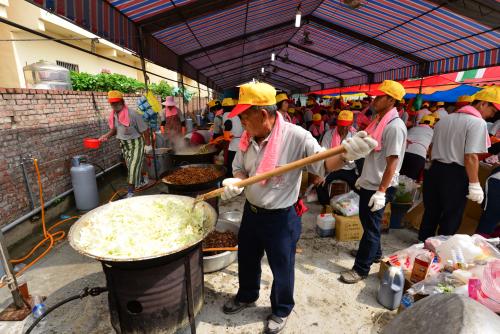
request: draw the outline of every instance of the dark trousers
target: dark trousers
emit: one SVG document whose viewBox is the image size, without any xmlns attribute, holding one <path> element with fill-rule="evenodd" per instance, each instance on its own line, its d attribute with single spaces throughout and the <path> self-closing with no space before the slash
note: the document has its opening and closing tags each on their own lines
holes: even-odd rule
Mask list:
<svg viewBox="0 0 500 334">
<path fill-rule="evenodd" d="M 426 159 L 419 155 L 407 152 L 404 156 L 403 163 L 400 172 L 401 175 L 404 175 L 414 180 L 418 180 L 422 171 L 424 168 Z"/>
<path fill-rule="evenodd" d="M 419 240 L 424 241 L 428 238 L 434 236 L 439 226 L 438 235 L 452 235 L 456 233 L 461 223 L 466 203 L 466 196 L 468 193 L 468 178 L 466 172 L 465 167 L 457 164 L 447 164 L 436 161 L 433 161 L 431 167 L 425 174 L 423 186 L 423 201 L 425 210 L 419 232 Z"/>
<path fill-rule="evenodd" d="M 294 306 L 293 292 L 294 288 L 294 273 L 296 245 L 301 233 L 301 221 L 292 207 L 287 210 L 274 213 L 256 213 L 252 211 L 248 202 L 246 202 L 238 237 L 238 265 L 239 289 L 236 298 L 242 302 L 255 302 L 259 296 L 261 276 L 261 261 L 265 251 L 274 278 L 271 293 L 271 305 L 273 314 L 280 317 L 287 317 L 291 312 Z"/>
<path fill-rule="evenodd" d="M 500 224 L 500 179 L 489 178 L 487 182 L 487 190 L 486 199 L 487 203 L 486 208 L 481 217 L 479 224 L 477 228 L 476 233 L 488 234 L 492 234 L 498 224 Z"/>
<path fill-rule="evenodd" d="M 360 242 L 358 251 L 353 268 L 360 275 L 365 276 L 369 274 L 370 268 L 375 259 L 382 257 L 381 242 L 381 236 L 380 227 L 384 212 L 385 207 L 377 211 L 372 212 L 368 204 L 372 196 L 377 191 L 373 191 L 361 188 L 359 192 L 360 197 L 359 208 L 359 215 L 364 232 Z M 393 200 L 395 193 L 395 187 L 389 187 L 386 192 L 386 204 Z"/>
<path fill-rule="evenodd" d="M 351 170 L 345 170 L 341 169 L 331 173 L 327 176 L 323 185 L 315 187 L 318 195 L 318 200 L 321 205 L 329 205 L 330 201 L 329 186 L 334 180 L 341 180 L 347 182 L 351 190 L 355 189 L 355 183 L 358 177 L 356 173 L 355 169 Z"/>
<path fill-rule="evenodd" d="M 227 171 L 227 176 L 229 177 L 233 177 L 232 168 L 232 164 L 235 157 L 236 153 L 235 151 L 228 150 L 227 161 L 227 167 L 226 165 Z"/>
</svg>

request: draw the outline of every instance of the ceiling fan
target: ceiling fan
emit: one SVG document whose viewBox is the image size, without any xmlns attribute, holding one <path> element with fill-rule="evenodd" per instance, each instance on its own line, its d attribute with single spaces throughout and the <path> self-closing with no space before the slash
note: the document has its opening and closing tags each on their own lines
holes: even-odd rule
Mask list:
<svg viewBox="0 0 500 334">
<path fill-rule="evenodd" d="M 343 3 L 352 9 L 357 9 L 366 3 L 366 0 L 341 0 Z"/>
<path fill-rule="evenodd" d="M 287 51 L 285 51 L 285 53 L 283 57 L 281 58 L 283 58 L 282 61 L 287 64 L 290 63 L 289 56 Z"/>
<path fill-rule="evenodd" d="M 304 29 L 303 35 L 303 39 L 301 41 L 302 44 L 305 45 L 313 45 L 314 43 L 309 36 L 310 34 L 311 33 L 305 30 Z"/>
</svg>

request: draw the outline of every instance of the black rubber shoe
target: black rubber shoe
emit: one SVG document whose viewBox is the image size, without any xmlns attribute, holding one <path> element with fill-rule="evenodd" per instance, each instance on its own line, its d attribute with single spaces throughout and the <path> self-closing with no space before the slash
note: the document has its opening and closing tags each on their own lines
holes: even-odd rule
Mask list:
<svg viewBox="0 0 500 334">
<path fill-rule="evenodd" d="M 226 302 L 223 307 L 223 312 L 226 314 L 234 314 L 238 313 L 244 309 L 250 307 L 254 307 L 255 305 L 256 307 L 255 302 L 249 303 L 240 302 L 234 297 Z"/>
</svg>

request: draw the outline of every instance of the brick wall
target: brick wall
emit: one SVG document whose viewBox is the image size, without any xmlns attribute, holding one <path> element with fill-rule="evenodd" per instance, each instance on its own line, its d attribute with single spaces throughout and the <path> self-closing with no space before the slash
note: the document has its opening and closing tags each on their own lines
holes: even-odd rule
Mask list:
<svg viewBox="0 0 500 334">
<path fill-rule="evenodd" d="M 99 150 L 88 150 L 83 148 L 83 138 L 91 137 L 96 138 L 108 130 L 107 119 L 110 109 L 105 92 L 90 92 L 20 89 L 0 89 L 0 226 L 8 223 L 30 211 L 29 198 L 22 175 L 21 158 L 31 155 L 39 161 L 44 189 L 44 198 L 48 200 L 71 188 L 70 169 L 70 160 L 73 155 L 88 154 L 90 159 L 107 168 L 120 161 L 120 150 L 116 138 L 103 144 Z M 35 171 L 31 162 L 26 164 L 31 188 L 35 196 L 35 206 L 39 205 Z M 185 110 L 191 112 L 198 111 L 197 96 L 193 102 L 185 105 Z M 137 95 L 126 95 L 125 100 L 128 105 L 135 106 Z M 202 109 L 206 103 L 206 99 L 202 99 Z"/>
</svg>

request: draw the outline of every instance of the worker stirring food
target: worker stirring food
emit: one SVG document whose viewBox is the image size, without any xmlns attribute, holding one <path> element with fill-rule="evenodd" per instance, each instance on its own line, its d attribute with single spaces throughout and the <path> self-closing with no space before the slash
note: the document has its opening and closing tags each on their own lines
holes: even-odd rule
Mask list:
<svg viewBox="0 0 500 334">
<path fill-rule="evenodd" d="M 226 302 L 222 310 L 228 314 L 237 313 L 248 307 L 253 306 L 259 296 L 262 256 L 266 253 L 274 278 L 271 294 L 271 313 L 267 320 L 266 333 L 278 333 L 284 328 L 288 317 L 294 306 L 293 292 L 294 288 L 294 272 L 296 245 L 301 233 L 301 224 L 295 208 L 299 193 L 301 169 L 297 169 L 247 187 L 245 191 L 246 202 L 238 238 L 238 247 L 239 289 L 237 295 Z M 275 89 L 267 83 L 247 83 L 240 87 L 239 104 L 232 110 L 230 117 L 239 117 L 245 130 L 240 141 L 240 149 L 237 153 L 233 163 L 233 173 L 235 177 L 223 181 L 224 188 L 223 201 L 241 194 L 244 189 L 233 185 L 243 179 L 272 170 L 277 167 L 317 153 L 324 150 L 308 131 L 285 121 L 277 110 Z M 325 172 L 340 169 L 346 164 L 365 156 L 377 145 L 376 141 L 367 136 L 365 132 L 360 132 L 345 141 L 343 145 L 347 152 L 307 166 L 308 171 L 324 178 Z"/>
</svg>

